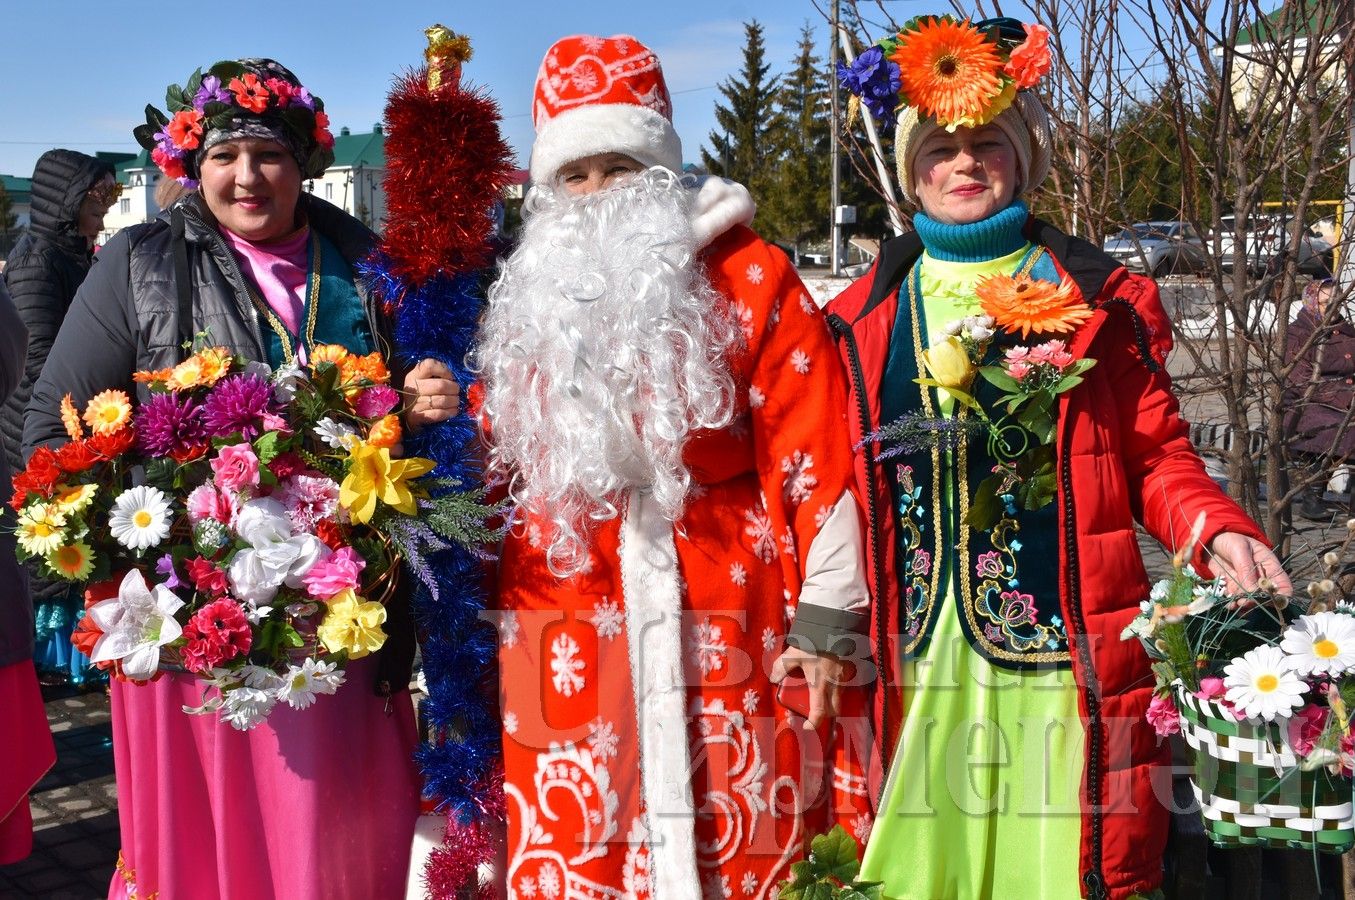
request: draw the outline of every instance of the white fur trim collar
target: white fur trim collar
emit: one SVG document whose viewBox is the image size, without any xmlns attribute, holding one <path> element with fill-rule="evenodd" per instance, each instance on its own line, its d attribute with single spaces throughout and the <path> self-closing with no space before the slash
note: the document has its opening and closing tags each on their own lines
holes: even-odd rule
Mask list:
<svg viewBox="0 0 1355 900">
<path fill-rule="evenodd" d="M 720 236 L 737 225 L 749 225 L 756 214 L 756 205 L 746 187 L 731 180 L 710 176 L 700 181 L 693 189 L 695 193 L 691 216 L 691 220 L 698 250 L 703 249 Z"/>
</svg>

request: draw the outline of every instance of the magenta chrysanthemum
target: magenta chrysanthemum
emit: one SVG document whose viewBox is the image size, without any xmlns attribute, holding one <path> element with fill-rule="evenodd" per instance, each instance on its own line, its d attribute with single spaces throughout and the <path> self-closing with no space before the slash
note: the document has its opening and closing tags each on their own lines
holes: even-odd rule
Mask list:
<svg viewBox="0 0 1355 900">
<path fill-rule="evenodd" d="M 204 422 L 203 409 L 188 396 L 171 393 L 161 393 L 153 396 L 146 402 L 140 405 L 135 414 L 135 425 L 138 449 L 153 456 L 166 456 L 206 442 L 207 433 Z"/>
<path fill-rule="evenodd" d="M 272 411 L 272 390 L 266 379 L 254 374 L 242 374 L 228 377 L 220 382 L 209 394 L 204 404 L 204 422 L 207 430 L 212 436 L 221 437 L 238 433 L 248 441 L 262 432 L 260 418 L 266 413 Z"/>
</svg>

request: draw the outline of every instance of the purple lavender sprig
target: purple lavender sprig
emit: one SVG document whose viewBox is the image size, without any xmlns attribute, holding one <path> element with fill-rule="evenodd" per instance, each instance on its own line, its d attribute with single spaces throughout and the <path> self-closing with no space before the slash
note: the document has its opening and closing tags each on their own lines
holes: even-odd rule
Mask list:
<svg viewBox="0 0 1355 900">
<path fill-rule="evenodd" d="M 867 443 L 878 442 L 885 448 L 876 458 L 882 461 L 903 455 L 910 455 L 933 449 L 947 450 L 956 449 L 966 435 L 980 432 L 988 426 L 980 419 L 962 419 L 950 417 L 929 416 L 917 410 L 906 413 L 868 435 L 856 445 L 858 450 Z"/>
</svg>

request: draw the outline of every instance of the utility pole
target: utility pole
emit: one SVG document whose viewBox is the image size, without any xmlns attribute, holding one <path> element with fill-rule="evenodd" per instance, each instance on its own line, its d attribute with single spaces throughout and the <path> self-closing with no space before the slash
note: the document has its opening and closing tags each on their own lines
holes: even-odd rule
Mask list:
<svg viewBox="0 0 1355 900">
<path fill-rule="evenodd" d="M 837 36 L 839 29 L 840 0 L 832 0 L 829 65 L 830 109 L 832 139 L 830 145 L 830 251 L 831 273 L 834 277 L 841 276 L 841 261 L 838 210 L 840 203 L 839 119 L 839 88 L 837 80 L 838 46 Z"/>
</svg>

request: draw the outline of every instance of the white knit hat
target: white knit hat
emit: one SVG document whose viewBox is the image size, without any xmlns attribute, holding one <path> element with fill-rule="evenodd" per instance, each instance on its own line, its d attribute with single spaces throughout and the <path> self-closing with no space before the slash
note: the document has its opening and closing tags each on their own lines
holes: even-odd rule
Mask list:
<svg viewBox="0 0 1355 900">
<path fill-rule="evenodd" d="M 603 153 L 622 153 L 647 166 L 662 166 L 680 174 L 682 166 L 681 142 L 671 122 L 671 102 L 658 59 L 646 46 L 627 34 L 610 37 L 576 36 L 560 39 L 548 50 L 537 76 L 532 114 L 537 132 L 529 165 L 532 182 L 545 183 L 554 178 L 562 166 L 588 156 Z"/>
<path fill-rule="evenodd" d="M 1011 104 L 990 122 L 1001 129 L 1011 142 L 1017 156 L 1019 181 L 1016 196 L 1032 191 L 1040 185 L 1048 175 L 1052 160 L 1052 130 L 1048 113 L 1038 96 L 1031 91 L 1020 90 Z M 940 127 L 932 116 L 919 120 L 916 107 L 908 106 L 900 110 L 895 135 L 895 157 L 899 183 L 906 197 L 914 206 L 918 205 L 913 176 L 913 164 L 922 142 Z"/>
</svg>

